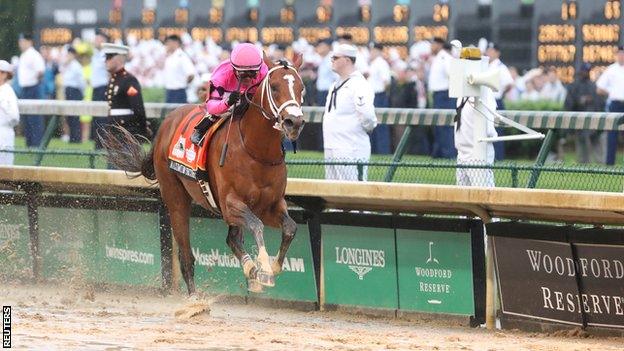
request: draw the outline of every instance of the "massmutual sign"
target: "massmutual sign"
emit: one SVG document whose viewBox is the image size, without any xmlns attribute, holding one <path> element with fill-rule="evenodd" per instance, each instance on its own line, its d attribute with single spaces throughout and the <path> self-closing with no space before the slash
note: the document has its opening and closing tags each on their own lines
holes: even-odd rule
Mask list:
<svg viewBox="0 0 624 351">
<path fill-rule="evenodd" d="M 568 243 L 498 237 L 494 237 L 495 257 L 501 292 L 503 314 L 506 314 L 576 325 L 583 325 L 583 317 L 589 326 L 615 328 L 624 328 L 624 246 L 595 244 Z"/>
</svg>

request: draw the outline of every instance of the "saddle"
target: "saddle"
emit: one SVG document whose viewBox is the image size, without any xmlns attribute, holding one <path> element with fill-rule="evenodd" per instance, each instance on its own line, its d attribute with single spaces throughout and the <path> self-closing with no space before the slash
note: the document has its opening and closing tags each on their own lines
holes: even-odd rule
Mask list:
<svg viewBox="0 0 624 351">
<path fill-rule="evenodd" d="M 190 137 L 196 124 L 201 120 L 205 113 L 204 109 L 199 105 L 187 114 L 178 126 L 175 132 L 169 148 L 168 156 L 170 169 L 171 169 L 187 177 L 198 180 L 207 180 L 206 163 L 207 153 L 211 138 L 219 127 L 224 123 L 227 118 L 219 118 L 210 128 L 206 133 L 204 141 L 201 146 L 196 146 L 190 141 Z"/>
<path fill-rule="evenodd" d="M 184 176 L 197 181 L 213 210 L 216 214 L 220 214 L 210 188 L 209 180 L 206 162 L 207 162 L 208 149 L 211 143 L 211 140 L 215 133 L 227 120 L 236 116 L 243 116 L 245 112 L 249 107 L 247 103 L 241 103 L 233 111 L 229 111 L 224 114 L 208 129 L 200 146 L 195 145 L 191 141 L 191 136 L 195 127 L 202 119 L 206 112 L 202 105 L 198 105 L 194 108 L 185 116 L 177 127 L 169 146 L 168 156 L 170 169 Z"/>
</svg>

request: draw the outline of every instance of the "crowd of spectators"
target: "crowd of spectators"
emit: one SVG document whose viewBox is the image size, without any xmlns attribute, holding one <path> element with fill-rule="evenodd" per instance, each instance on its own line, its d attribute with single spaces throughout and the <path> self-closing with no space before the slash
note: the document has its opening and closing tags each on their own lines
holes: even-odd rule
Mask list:
<svg viewBox="0 0 624 351">
<path fill-rule="evenodd" d="M 410 46 L 405 57 L 401 56 L 397 48 L 375 45 L 359 46 L 356 67 L 368 80 L 375 92 L 375 107 L 424 108 L 431 107 L 431 93 L 427 79 L 433 58 L 430 41 L 419 41 Z M 77 38 L 69 45 L 55 47 L 41 46 L 35 51 L 42 59 L 44 67 L 37 95 L 42 98 L 59 99 L 90 100 L 93 91 L 92 68 L 97 46 L 93 39 L 87 40 Z M 300 73 L 307 87 L 306 105 L 324 106 L 329 85 L 336 79 L 335 73 L 331 71 L 329 59 L 333 47 L 340 42 L 351 42 L 352 38 L 348 34 L 334 40 L 327 40 L 312 44 L 301 38 L 289 46 L 275 44 L 264 47 L 266 54 L 274 60 L 289 56 L 293 50 L 302 53 L 305 62 Z M 513 82 L 502 97 L 506 101 L 548 101 L 562 105 L 566 98 L 566 86 L 560 81 L 554 67 L 535 68 L 521 74 L 516 67 L 508 67 Z M 130 59 L 126 69 L 137 77 L 144 88 L 164 89 L 171 78 L 167 75 L 166 62 L 170 53 L 165 42 L 158 40 L 138 40 L 130 35 L 125 41 L 131 49 Z M 194 40 L 187 32 L 178 36 L 179 47 L 192 63 L 194 70 L 186 73 L 191 75 L 186 88 L 186 102 L 194 103 L 199 100 L 198 94 L 208 80 L 213 69 L 221 62 L 229 57 L 230 44 L 220 45 L 209 39 L 202 41 Z M 403 129 L 399 126 L 391 129 L 379 126 L 372 134 L 372 153 L 390 154 L 397 144 Z M 79 142 L 89 139 L 91 119 L 86 116 L 64 118 L 63 139 L 70 142 Z M 416 129 L 409 151 L 413 153 L 431 155 L 434 136 L 430 129 L 425 127 Z M 21 86 L 20 67 L 25 56 L 23 52 L 21 58 L 16 56 L 12 61 L 17 79 L 13 79 L 13 86 L 19 98 L 34 96 L 29 86 Z M 24 132 L 29 138 L 29 146 L 37 145 L 43 131 L 38 118 L 35 123 L 35 136 Z M 483 38 L 477 45 L 485 52 L 488 42 Z M 321 142 L 320 135 L 315 135 L 315 142 Z M 452 49 L 448 44 L 444 49 L 451 53 Z M 22 120 L 22 124 L 33 123 Z"/>
</svg>

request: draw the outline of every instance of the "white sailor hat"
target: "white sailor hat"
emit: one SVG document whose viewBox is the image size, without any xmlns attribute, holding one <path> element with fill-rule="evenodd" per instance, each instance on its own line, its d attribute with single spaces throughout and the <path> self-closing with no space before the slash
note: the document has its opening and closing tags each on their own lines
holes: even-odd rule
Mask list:
<svg viewBox="0 0 624 351">
<path fill-rule="evenodd" d="M 0 60 L 0 72 L 4 72 L 13 73 L 13 68 L 11 64 L 5 60 Z"/>
<path fill-rule="evenodd" d="M 344 56 L 356 58 L 358 51 L 356 47 L 354 45 L 348 44 L 342 43 L 344 44 L 340 44 L 336 45 L 332 53 L 332 56 Z"/>
<path fill-rule="evenodd" d="M 105 54 L 113 54 L 124 55 L 128 55 L 129 51 L 129 47 L 128 46 L 109 43 L 103 43 L 102 46 L 102 52 Z"/>
</svg>

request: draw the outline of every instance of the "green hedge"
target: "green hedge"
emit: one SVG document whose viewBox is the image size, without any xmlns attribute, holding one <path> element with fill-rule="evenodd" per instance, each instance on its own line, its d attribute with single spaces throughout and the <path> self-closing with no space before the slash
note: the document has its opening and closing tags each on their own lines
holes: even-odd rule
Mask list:
<svg viewBox="0 0 624 351">
<path fill-rule="evenodd" d="M 165 90 L 161 88 L 143 88 L 143 91 L 142 91 L 144 102 L 165 102 Z"/>
<path fill-rule="evenodd" d="M 509 141 L 505 142 L 505 159 L 532 159 L 536 158 L 542 143 L 536 140 L 525 140 L 523 141 Z M 563 103 L 557 102 L 550 100 L 541 100 L 531 101 L 527 100 L 511 101 L 505 100 L 505 109 L 510 110 L 535 111 L 563 111 Z M 522 132 L 516 129 L 505 129 L 506 135 L 512 135 L 521 134 Z M 547 130 L 538 130 L 546 135 Z"/>
<path fill-rule="evenodd" d="M 559 111 L 563 110 L 563 103 L 561 103 L 549 100 L 541 100 L 533 101 L 525 100 L 513 101 L 505 100 L 505 106 L 507 110 L 513 110 L 536 111 Z"/>
</svg>

